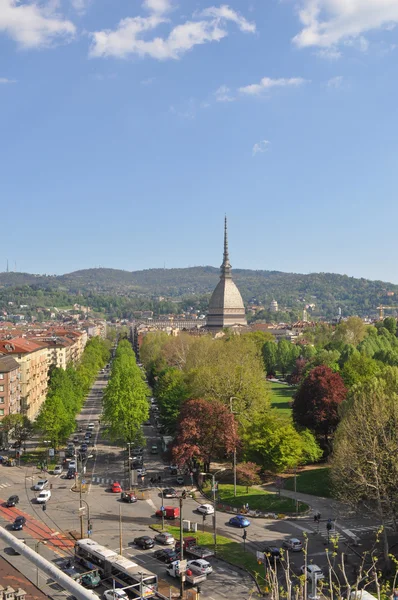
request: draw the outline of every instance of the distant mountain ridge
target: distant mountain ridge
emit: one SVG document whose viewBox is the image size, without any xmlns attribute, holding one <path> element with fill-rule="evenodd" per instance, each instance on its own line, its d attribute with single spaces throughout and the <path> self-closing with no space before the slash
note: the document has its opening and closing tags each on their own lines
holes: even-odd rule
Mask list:
<svg viewBox="0 0 398 600">
<path fill-rule="evenodd" d="M 319 313 L 336 314 L 338 307 L 342 308 L 344 314 L 367 314 L 374 311 L 380 303 L 390 305 L 397 303 L 398 285 L 390 283 L 329 273 L 298 274 L 259 270 L 233 269 L 233 277 L 241 292 L 246 303 L 255 299 L 267 307 L 271 299 L 276 299 L 281 306 L 300 310 L 307 304 L 315 304 Z M 207 295 L 212 292 L 219 279 L 219 269 L 211 266 L 200 266 L 175 269 L 150 269 L 130 272 L 123 270 L 104 268 L 90 268 L 58 276 L 29 274 L 16 272 L 0 273 L 0 287 L 5 288 L 28 286 L 38 289 L 60 289 L 72 294 L 77 293 L 85 295 L 89 293 L 155 297 L 160 296 L 175 299 Z"/>
</svg>

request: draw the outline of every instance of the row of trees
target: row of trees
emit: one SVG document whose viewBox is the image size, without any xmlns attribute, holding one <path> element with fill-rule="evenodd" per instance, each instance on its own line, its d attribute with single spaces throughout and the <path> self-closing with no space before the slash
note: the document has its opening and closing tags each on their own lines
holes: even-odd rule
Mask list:
<svg viewBox="0 0 398 600">
<path fill-rule="evenodd" d="M 175 459 L 181 463 L 201 460 L 207 468 L 213 460 L 230 455 L 236 447 L 239 459 L 255 462 L 264 469 L 278 471 L 318 459 L 322 453 L 313 435 L 303 428 L 297 430 L 291 420 L 279 417 L 270 405 L 270 394 L 265 377 L 262 353 L 263 346 L 269 339 L 270 335 L 257 332 L 239 336 L 233 335 L 218 339 L 208 336 L 194 337 L 184 334 L 177 337 L 170 337 L 163 333 L 148 334 L 145 338 L 141 350 L 141 357 L 153 385 L 160 409 L 162 420 L 168 433 L 177 434 L 173 450 Z"/>
<path fill-rule="evenodd" d="M 110 439 L 127 443 L 133 443 L 142 444 L 143 440 L 141 425 L 149 418 L 149 408 L 148 397 L 150 393 L 149 389 L 143 378 L 142 372 L 136 363 L 135 355 L 128 340 L 122 339 L 118 345 L 112 365 L 111 376 L 105 391 L 103 401 L 103 420 L 106 426 Z"/>
<path fill-rule="evenodd" d="M 46 440 L 51 440 L 52 447 L 58 447 L 60 443 L 66 440 L 75 429 L 76 425 L 75 419 L 82 407 L 84 400 L 94 381 L 99 371 L 110 358 L 110 342 L 97 337 L 88 341 L 80 361 L 77 367 L 69 365 L 66 370 L 54 367 L 50 368 L 50 375 L 48 391 L 46 399 L 42 406 L 34 426 Z"/>
</svg>

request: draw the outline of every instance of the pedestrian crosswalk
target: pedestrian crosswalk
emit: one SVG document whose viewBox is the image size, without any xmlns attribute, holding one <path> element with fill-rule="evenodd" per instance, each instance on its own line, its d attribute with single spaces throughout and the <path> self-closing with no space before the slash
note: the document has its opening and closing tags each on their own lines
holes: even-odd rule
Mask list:
<svg viewBox="0 0 398 600">
<path fill-rule="evenodd" d="M 111 484 L 116 481 L 118 480 L 114 478 L 107 478 L 95 476 L 93 476 L 91 482 L 93 484 Z"/>
<path fill-rule="evenodd" d="M 12 486 L 12 484 L 10 483 L 2 483 L 1 485 L 0 483 L 0 488 L 7 488 Z"/>
</svg>

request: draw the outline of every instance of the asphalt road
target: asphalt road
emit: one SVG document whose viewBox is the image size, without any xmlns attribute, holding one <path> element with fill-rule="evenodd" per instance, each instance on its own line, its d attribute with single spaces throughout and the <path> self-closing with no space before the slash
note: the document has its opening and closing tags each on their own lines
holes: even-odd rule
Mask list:
<svg viewBox="0 0 398 600">
<path fill-rule="evenodd" d="M 122 540 L 123 554 L 156 573 L 170 584 L 176 586 L 176 581 L 168 578 L 163 564 L 154 559 L 152 550 L 141 551 L 132 545 L 132 540 L 139 535 L 154 535 L 149 525 L 155 521 L 154 513 L 162 504 L 160 488 L 154 487 L 146 493 L 145 498 L 134 504 L 121 503 L 118 495 L 110 493 L 112 481 L 119 481 L 124 487 L 127 473 L 124 468 L 125 452 L 109 443 L 104 437 L 102 428 L 98 423 L 101 411 L 102 392 L 106 384 L 105 376 L 101 375 L 95 384 L 78 418 L 83 428 L 82 438 L 88 422 L 95 423 L 92 458 L 87 461 L 85 477 L 88 487 L 82 498 L 89 505 L 90 517 L 93 527 L 92 537 L 100 543 L 118 551 Z M 80 531 L 79 494 L 71 490 L 74 482 L 66 479 L 62 476 L 44 475 L 50 479 L 52 495 L 45 512 L 35 502 L 36 493 L 31 490 L 32 485 L 43 475 L 34 468 L 0 467 L 0 505 L 13 493 L 19 494 L 20 503 L 16 509 L 6 510 L 0 506 L 0 523 L 10 523 L 18 512 L 29 515 L 28 525 L 23 532 L 16 532 L 17 537 L 23 537 L 33 548 L 39 539 L 47 542 L 39 545 L 41 553 L 49 559 L 55 561 L 73 555 L 73 544 L 68 533 Z M 303 519 L 280 521 L 276 520 L 254 519 L 247 531 L 246 548 L 248 552 L 263 550 L 266 545 L 281 545 L 284 539 L 291 537 L 308 538 L 308 560 L 326 568 L 325 544 L 327 535 L 325 523 L 321 523 L 319 530 L 310 516 Z M 212 560 L 214 573 L 202 586 L 201 598 L 213 600 L 224 597 L 234 600 L 252 598 L 253 582 L 245 572 L 222 561 Z M 160 448 L 160 439 L 154 426 L 143 426 L 148 445 L 144 455 L 144 462 L 148 472 L 147 478 L 160 475 L 163 487 L 170 486 L 183 490 L 165 468 L 160 455 L 153 455 L 148 451 L 154 443 Z M 377 527 L 362 517 L 352 518 L 337 525 L 337 531 L 342 535 L 340 549 L 348 552 L 344 542 L 351 539 L 342 532 L 348 530 L 359 538 L 370 533 L 370 528 Z M 228 525 L 229 515 L 217 511 L 217 532 L 243 544 L 242 531 Z M 183 510 L 184 518 L 198 523 L 198 528 L 202 527 L 202 517 L 196 510 L 198 503 L 206 500 L 186 498 Z M 302 553 L 291 553 L 292 569 L 298 573 L 303 561 Z M 33 581 L 37 575 L 33 566 L 29 565 L 25 571 Z M 87 534 L 87 507 L 83 511 L 84 534 Z M 22 558 L 7 557 L 18 568 Z M 167 505 L 178 506 L 178 499 L 167 499 Z M 44 578 L 40 584 L 43 590 L 48 592 Z M 64 592 L 58 592 L 59 597 L 65 597 Z M 206 524 L 211 524 L 208 516 Z M 280 579 L 284 572 L 280 569 Z"/>
</svg>

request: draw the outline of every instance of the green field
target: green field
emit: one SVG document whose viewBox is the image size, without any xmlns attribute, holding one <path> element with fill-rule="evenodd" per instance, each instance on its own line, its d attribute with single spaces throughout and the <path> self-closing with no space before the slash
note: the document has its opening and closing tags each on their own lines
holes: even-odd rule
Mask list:
<svg viewBox="0 0 398 600">
<path fill-rule="evenodd" d="M 277 409 L 279 414 L 291 417 L 291 412 L 290 403 L 295 392 L 296 388 L 288 385 L 274 382 L 269 382 L 271 394 L 271 407 Z"/>
<path fill-rule="evenodd" d="M 234 486 L 229 484 L 219 484 L 218 491 L 218 495 L 222 503 L 234 507 L 241 508 L 248 503 L 250 510 L 259 510 L 263 512 L 272 512 L 278 514 L 295 513 L 295 502 L 293 499 L 281 497 L 277 494 L 264 491 L 260 488 L 250 488 L 246 494 L 246 486 L 237 486 L 237 497 L 234 496 Z M 299 511 L 304 513 L 309 507 L 304 503 L 299 505 Z M 204 488 L 204 492 L 208 495 L 211 496 L 210 488 Z"/>
<path fill-rule="evenodd" d="M 297 474 L 297 493 L 304 493 L 324 497 L 333 497 L 332 488 L 330 478 L 330 471 L 329 467 L 322 467 L 320 468 L 303 471 Z M 284 480 L 284 488 L 287 490 L 294 490 L 294 477 L 291 477 Z"/>
<path fill-rule="evenodd" d="M 236 542 L 226 537 L 217 535 L 217 556 L 225 559 L 229 562 L 238 566 L 245 568 L 253 574 L 258 574 L 263 571 L 263 567 L 258 565 L 255 555 L 248 552 L 244 552 L 243 547 L 243 543 Z M 193 535 L 197 538 L 197 543 L 214 551 L 214 539 L 212 533 L 205 532 L 203 533 L 198 531 L 196 534 L 185 533 L 185 537 Z M 180 533 L 180 527 L 165 525 L 165 530 L 173 535 L 175 539 L 179 539 Z M 151 529 L 162 530 L 162 525 L 153 525 Z M 250 540 L 250 529 L 248 529 L 247 536 Z"/>
</svg>

